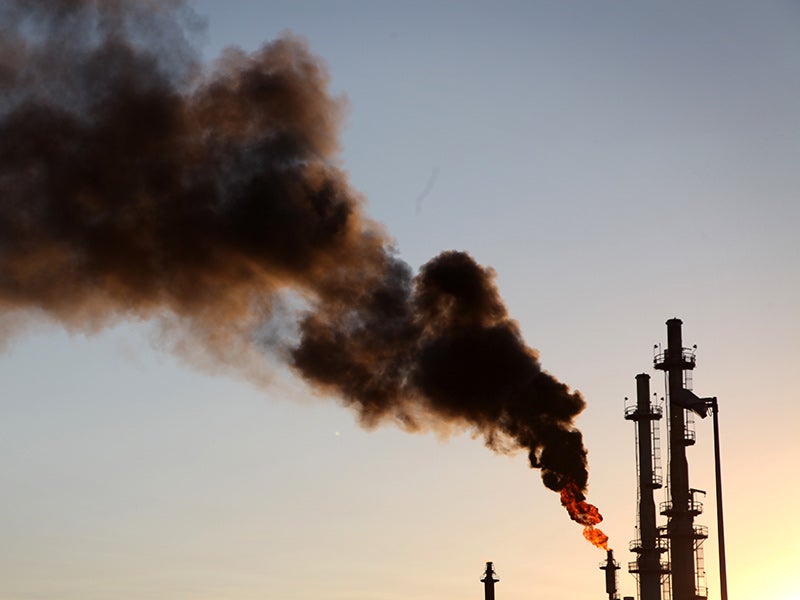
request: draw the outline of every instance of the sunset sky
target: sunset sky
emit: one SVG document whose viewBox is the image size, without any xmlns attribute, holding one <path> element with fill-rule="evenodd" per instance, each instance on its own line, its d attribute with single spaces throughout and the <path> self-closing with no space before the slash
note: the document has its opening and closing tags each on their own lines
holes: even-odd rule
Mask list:
<svg viewBox="0 0 800 600">
<path fill-rule="evenodd" d="M 194 35 L 207 64 L 232 44 L 249 52 L 287 32 L 302 37 L 329 70 L 331 93 L 347 101 L 339 161 L 366 204 L 365 213 L 384 225 L 403 259 L 416 269 L 443 250 L 463 250 L 495 270 L 502 297 L 545 369 L 584 395 L 588 407 L 576 420 L 589 452 L 589 498 L 606 517 L 602 526 L 620 563 L 620 595 L 635 595 L 635 580 L 626 570 L 636 517 L 634 430 L 623 418 L 624 397 L 635 397 L 635 374 L 650 373 L 652 391 L 664 396 L 663 375 L 652 369 L 653 345 L 666 342 L 666 319 L 682 318 L 685 346 L 697 345 L 696 393 L 719 398 L 730 600 L 797 600 L 800 395 L 795 376 L 800 359 L 800 5 L 792 0 L 689 2 L 489 2 L 201 0 L 190 4 L 206 22 Z M 169 352 L 168 335 L 156 323 L 121 317 L 115 324 L 92 332 L 37 317 L 0 341 L 0 597 L 21 600 L 463 600 L 481 597 L 484 561 L 495 561 L 498 600 L 604 598 L 603 552 L 589 545 L 522 454 L 496 455 L 467 431 L 410 434 L 390 424 L 367 431 L 338 399 L 317 394 L 279 362 L 263 361 L 271 384 L 260 386 Z M 704 546 L 709 598 L 719 598 L 712 427 L 709 419 L 696 422 L 697 445 L 688 449 L 691 487 L 708 490 L 700 523 L 712 532 Z"/>
</svg>

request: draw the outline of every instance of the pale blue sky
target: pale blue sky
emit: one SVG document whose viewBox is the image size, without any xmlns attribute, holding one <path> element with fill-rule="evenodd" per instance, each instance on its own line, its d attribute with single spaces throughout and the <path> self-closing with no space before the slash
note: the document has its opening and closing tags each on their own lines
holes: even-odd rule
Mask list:
<svg viewBox="0 0 800 600">
<path fill-rule="evenodd" d="M 800 245 L 798 241 L 800 168 L 800 6 L 794 2 L 276 2 L 207 0 L 193 4 L 208 19 L 203 54 L 210 60 L 227 44 L 252 50 L 286 30 L 304 37 L 329 67 L 332 90 L 349 98 L 340 159 L 372 216 L 386 225 L 404 259 L 416 268 L 443 249 L 462 249 L 495 268 L 504 298 L 545 368 L 585 394 L 589 408 L 578 420 L 590 452 L 590 499 L 600 506 L 619 561 L 627 563 L 635 516 L 633 430 L 622 418 L 623 397 L 635 395 L 635 374 L 651 372 L 653 390 L 663 395 L 663 380 L 651 370 L 652 344 L 665 341 L 665 319 L 684 319 L 684 341 L 699 346 L 695 390 L 721 399 L 731 598 L 791 598 L 799 526 L 787 507 L 800 492 L 796 478 L 798 401 L 794 372 L 799 359 Z M 91 337 L 43 324 L 14 337 L 0 358 L 2 424 L 0 428 L 0 596 L 28 600 L 319 600 L 480 599 L 482 561 L 494 560 L 499 573 L 498 600 L 599 598 L 603 592 L 602 553 L 587 544 L 522 456 L 495 456 L 465 433 L 445 441 L 388 427 L 365 433 L 336 401 L 317 398 L 274 364 L 275 386 L 265 389 L 191 368 L 161 348 L 155 324 L 127 322 Z M 713 491 L 710 423 L 702 422 L 689 457 L 692 486 Z M 718 598 L 712 495 L 701 521 L 713 530 L 705 550 L 711 598 Z M 634 581 L 622 570 L 622 593 L 634 594 Z"/>
</svg>

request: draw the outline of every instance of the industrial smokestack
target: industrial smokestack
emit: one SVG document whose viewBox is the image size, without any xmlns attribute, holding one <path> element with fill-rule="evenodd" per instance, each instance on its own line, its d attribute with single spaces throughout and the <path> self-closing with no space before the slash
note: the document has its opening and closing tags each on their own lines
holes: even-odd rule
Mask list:
<svg viewBox="0 0 800 600">
<path fill-rule="evenodd" d="M 613 550 L 607 550 L 607 560 L 600 564 L 600 569 L 605 572 L 605 588 L 608 595 L 608 600 L 619 600 L 617 585 L 617 572 L 620 568 L 613 555 Z"/>
<path fill-rule="evenodd" d="M 659 537 L 656 516 L 656 508 L 653 494 L 654 490 L 661 487 L 661 476 L 655 472 L 660 444 L 658 422 L 662 416 L 661 408 L 651 403 L 649 382 L 650 376 L 644 373 L 636 375 L 637 395 L 635 404 L 626 406 L 625 419 L 636 422 L 636 432 L 638 491 L 637 538 L 631 542 L 630 549 L 638 554 L 637 560 L 629 565 L 629 571 L 637 576 L 640 600 L 661 600 L 661 580 L 668 571 L 667 565 L 662 564 L 660 556 L 666 549 L 665 540 Z"/>
<path fill-rule="evenodd" d="M 486 563 L 486 567 L 483 576 L 481 580 L 484 584 L 485 596 L 485 600 L 495 600 L 494 584 L 500 581 L 499 579 L 495 577 L 496 574 L 493 568 L 493 563 L 490 561 Z"/>
<path fill-rule="evenodd" d="M 686 384 L 692 379 L 684 374 L 695 369 L 695 354 L 693 349 L 683 348 L 682 335 L 682 320 L 673 317 L 666 322 L 668 345 L 664 352 L 658 353 L 654 359 L 654 368 L 665 371 L 667 378 L 667 392 L 669 400 L 669 490 L 670 500 L 664 504 L 661 514 L 669 517 L 666 536 L 669 541 L 671 589 L 674 599 L 704 597 L 704 591 L 699 584 L 704 575 L 702 568 L 702 542 L 707 535 L 704 530 L 695 528 L 693 518 L 702 512 L 702 505 L 694 499 L 694 490 L 689 487 L 689 475 L 686 448 L 694 444 L 694 432 L 687 429 L 688 419 L 686 409 L 682 406 L 686 392 Z"/>
<path fill-rule="evenodd" d="M 584 500 L 587 485 L 586 452 L 573 420 L 584 409 L 583 397 L 545 371 L 506 310 L 494 282 L 494 273 L 462 252 L 446 251 L 423 266 L 417 276 L 399 257 L 383 228 L 364 215 L 362 197 L 350 187 L 338 157 L 342 102 L 328 94 L 328 73 L 303 40 L 288 34 L 251 53 L 228 47 L 212 65 L 203 64 L 191 43 L 201 20 L 182 2 L 7 1 L 0 4 L 0 310 L 0 331 L 11 329 L 40 314 L 78 330 L 95 331 L 123 318 L 158 319 L 177 352 L 192 348 L 191 357 L 265 382 L 267 356 L 281 358 L 316 391 L 337 395 L 367 426 L 389 421 L 411 431 L 461 428 L 473 430 L 495 451 L 525 450 L 547 487 L 569 497 L 572 519 L 595 526 L 600 514 Z M 274 325 L 287 312 L 290 327 L 282 326 Z"/>
</svg>

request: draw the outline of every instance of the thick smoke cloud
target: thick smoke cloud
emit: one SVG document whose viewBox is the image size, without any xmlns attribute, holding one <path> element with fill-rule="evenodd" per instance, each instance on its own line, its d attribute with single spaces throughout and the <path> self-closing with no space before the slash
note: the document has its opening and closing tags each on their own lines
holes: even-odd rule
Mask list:
<svg viewBox="0 0 800 600">
<path fill-rule="evenodd" d="M 248 364 L 276 349 L 313 388 L 342 397 L 367 426 L 391 420 L 410 430 L 465 428 L 478 432 L 494 451 L 526 450 L 548 487 L 559 492 L 571 481 L 581 493 L 587 487 L 586 452 L 572 419 L 585 407 L 581 396 L 542 370 L 536 352 L 526 345 L 499 297 L 492 272 L 461 252 L 445 252 L 424 265 L 416 276 L 398 257 L 382 228 L 363 214 L 361 197 L 351 189 L 337 158 L 343 103 L 329 95 L 327 70 L 300 39 L 287 35 L 251 53 L 229 48 L 211 67 L 202 63 L 191 42 L 202 23 L 180 2 L 29 0 L 2 3 L 0 42 L 0 309 L 7 319 L 37 311 L 76 329 L 93 330 L 123 318 L 159 319 L 192 336 L 215 360 L 227 365 Z M 259 333 L 275 313 L 276 303 L 287 290 L 303 301 L 295 334 L 268 341 Z"/>
</svg>

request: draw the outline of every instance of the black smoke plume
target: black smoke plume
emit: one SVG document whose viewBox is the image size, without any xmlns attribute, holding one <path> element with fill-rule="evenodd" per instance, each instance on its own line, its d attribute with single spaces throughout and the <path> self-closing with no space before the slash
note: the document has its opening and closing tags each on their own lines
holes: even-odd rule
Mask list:
<svg viewBox="0 0 800 600">
<path fill-rule="evenodd" d="M 494 284 L 494 274 L 463 252 L 446 251 L 423 266 L 416 276 L 399 258 L 382 228 L 363 214 L 362 199 L 352 190 L 337 158 L 343 103 L 329 95 L 327 70 L 301 40 L 288 34 L 252 53 L 229 48 L 210 66 L 202 63 L 192 41 L 202 29 L 202 22 L 181 2 L 127 2 L 120 0 L 4 0 L 0 14 L 0 309 L 6 321 L 41 313 L 72 328 L 92 331 L 123 318 L 159 319 L 190 335 L 218 362 L 236 366 L 275 348 L 313 388 L 339 396 L 368 426 L 391 420 L 410 430 L 461 427 L 479 433 L 493 450 L 526 450 L 548 487 L 559 492 L 570 482 L 583 494 L 587 484 L 586 452 L 573 420 L 585 406 L 582 397 L 541 369 L 536 352 L 526 345 L 515 322 L 510 319 Z M 259 333 L 288 289 L 302 304 L 295 335 L 268 339 Z"/>
</svg>

